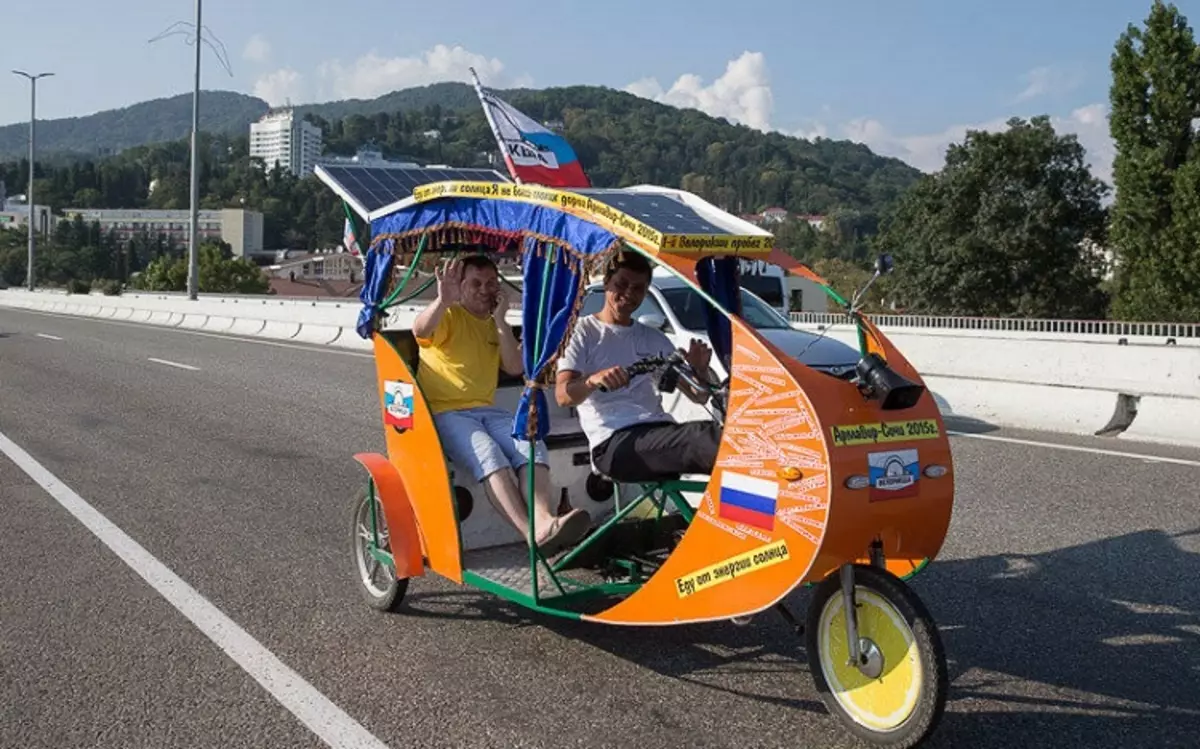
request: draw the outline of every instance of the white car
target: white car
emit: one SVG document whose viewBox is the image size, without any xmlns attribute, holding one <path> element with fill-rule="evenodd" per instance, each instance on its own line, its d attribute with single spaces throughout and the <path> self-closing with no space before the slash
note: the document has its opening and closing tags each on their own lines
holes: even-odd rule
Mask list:
<svg viewBox="0 0 1200 749">
<path fill-rule="evenodd" d="M 794 328 L 789 321 L 753 292 L 742 288 L 743 318 L 773 344 L 810 367 L 840 378 L 852 377 L 860 355 L 859 351 L 837 340 Z M 662 330 L 675 345 L 686 349 L 691 338 L 697 338 L 711 346 L 706 329 L 705 312 L 708 302 L 683 280 L 666 270 L 656 267 L 646 298 L 633 317 L 640 322 Z M 603 285 L 596 283 L 587 288 L 581 315 L 595 314 L 604 306 Z M 712 366 L 716 375 L 722 378 L 727 374 L 714 357 Z"/>
</svg>

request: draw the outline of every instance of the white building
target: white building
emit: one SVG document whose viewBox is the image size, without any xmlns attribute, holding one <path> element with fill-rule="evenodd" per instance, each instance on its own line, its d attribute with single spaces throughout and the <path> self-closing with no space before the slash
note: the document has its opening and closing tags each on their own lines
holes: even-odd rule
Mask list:
<svg viewBox="0 0 1200 749">
<path fill-rule="evenodd" d="M 269 113 L 250 125 L 250 136 L 249 155 L 263 160 L 269 170 L 278 164 L 300 178 L 311 174 L 322 152 L 322 131 L 316 125 L 294 116 L 293 110 L 287 109 Z"/>
<path fill-rule="evenodd" d="M 20 229 L 28 223 L 29 206 L 24 202 L 26 196 L 22 194 L 11 199 L 5 198 L 0 201 L 0 229 Z M 36 231 L 39 235 L 46 236 L 53 232 L 55 220 L 49 205 L 34 204 L 34 220 Z"/>
<path fill-rule="evenodd" d="M 178 245 L 186 247 L 190 231 L 190 210 L 121 209 L 87 209 L 65 208 L 61 220 L 72 221 L 78 215 L 87 225 L 97 222 L 102 232 L 112 232 L 117 240 L 126 241 L 142 234 L 168 239 Z M 197 234 L 200 241 L 220 239 L 230 244 L 233 255 L 237 257 L 251 257 L 263 253 L 264 218 L 261 212 L 240 209 L 198 210 Z"/>
</svg>

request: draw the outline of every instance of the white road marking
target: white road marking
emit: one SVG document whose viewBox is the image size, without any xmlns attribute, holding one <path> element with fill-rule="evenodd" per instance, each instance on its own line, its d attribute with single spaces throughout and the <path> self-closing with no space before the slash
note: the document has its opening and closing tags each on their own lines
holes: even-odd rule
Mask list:
<svg viewBox="0 0 1200 749">
<path fill-rule="evenodd" d="M 219 609 L 88 503 L 4 434 L 0 432 L 0 450 L 142 578 L 301 722 L 333 749 L 387 749 L 387 746 L 290 668 Z"/>
<path fill-rule="evenodd" d="M 154 358 L 150 357 L 148 361 L 185 370 L 198 371 L 198 367 L 166 360 Z"/>
<path fill-rule="evenodd" d="M 64 340 L 60 337 L 48 334 L 41 333 L 37 333 L 36 336 L 42 338 L 50 340 L 60 341 Z"/>
<path fill-rule="evenodd" d="M 1200 467 L 1200 460 L 1193 460 L 1141 453 L 1116 451 L 1106 449 L 1058 443 L 1037 441 L 1008 437 L 959 432 L 951 430 L 946 430 L 949 435 L 982 440 L 1056 449 L 1117 457 L 1139 459 L 1152 462 L 1176 464 L 1194 467 Z"/>
</svg>

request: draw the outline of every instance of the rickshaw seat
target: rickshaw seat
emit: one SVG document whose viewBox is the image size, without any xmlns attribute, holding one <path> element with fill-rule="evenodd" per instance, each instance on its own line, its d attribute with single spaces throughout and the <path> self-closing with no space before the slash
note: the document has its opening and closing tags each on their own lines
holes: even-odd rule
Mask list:
<svg viewBox="0 0 1200 749">
<path fill-rule="evenodd" d="M 592 474 L 599 478 L 614 484 L 621 483 L 659 484 L 681 480 L 681 474 L 665 474 L 659 477 L 649 481 L 618 481 L 597 468 L 593 460 L 590 464 Z"/>
</svg>

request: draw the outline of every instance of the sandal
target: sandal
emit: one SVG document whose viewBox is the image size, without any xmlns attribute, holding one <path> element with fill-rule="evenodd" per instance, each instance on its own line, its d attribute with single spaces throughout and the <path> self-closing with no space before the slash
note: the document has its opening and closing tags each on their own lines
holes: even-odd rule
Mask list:
<svg viewBox="0 0 1200 749">
<path fill-rule="evenodd" d="M 574 544 L 584 537 L 590 529 L 591 523 L 590 515 L 582 509 L 574 509 L 566 514 L 554 518 L 544 533 L 537 541 L 538 549 L 543 555 L 549 555 L 560 549 Z"/>
</svg>

